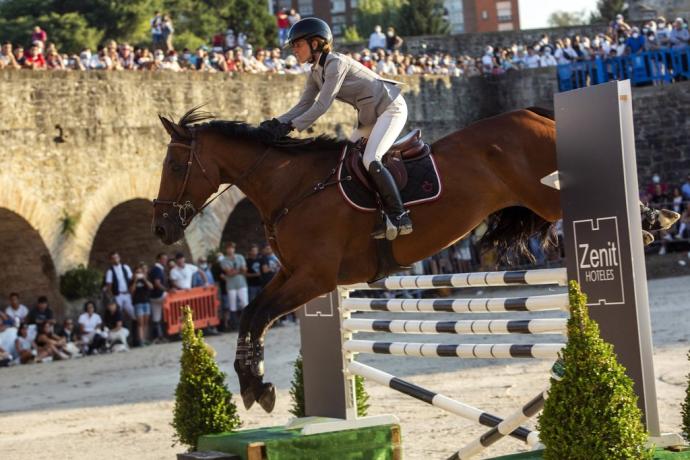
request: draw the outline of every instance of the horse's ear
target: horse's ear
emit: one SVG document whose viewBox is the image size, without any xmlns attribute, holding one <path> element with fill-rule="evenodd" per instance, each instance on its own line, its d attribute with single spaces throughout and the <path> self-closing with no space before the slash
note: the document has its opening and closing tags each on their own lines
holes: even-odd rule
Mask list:
<svg viewBox="0 0 690 460">
<path fill-rule="evenodd" d="M 180 135 L 179 134 L 175 128 L 175 124 L 171 121 L 165 117 L 164 117 L 159 114 L 158 116 L 165 129 L 171 137 L 177 137 Z"/>
</svg>

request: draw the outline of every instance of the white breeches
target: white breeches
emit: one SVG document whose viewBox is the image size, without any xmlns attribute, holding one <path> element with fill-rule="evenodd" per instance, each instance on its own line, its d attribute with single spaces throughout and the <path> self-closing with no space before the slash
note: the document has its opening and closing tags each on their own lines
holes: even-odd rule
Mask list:
<svg viewBox="0 0 690 460">
<path fill-rule="evenodd" d="M 401 93 L 393 100 L 382 114 L 378 118 L 373 126 L 364 126 L 355 128 L 350 138 L 350 142 L 355 142 L 363 137 L 368 139 L 366 147 L 363 156 L 363 164 L 368 171 L 371 161 L 380 161 L 384 155 L 396 140 L 400 134 L 407 120 L 407 105 Z"/>
</svg>

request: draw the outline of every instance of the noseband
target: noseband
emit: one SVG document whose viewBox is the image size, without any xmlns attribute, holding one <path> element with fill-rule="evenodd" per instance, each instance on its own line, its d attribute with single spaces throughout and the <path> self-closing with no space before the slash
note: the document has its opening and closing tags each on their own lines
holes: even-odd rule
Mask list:
<svg viewBox="0 0 690 460">
<path fill-rule="evenodd" d="M 173 147 L 188 149 L 189 153 L 186 164 L 186 169 L 183 184 L 175 200 L 162 200 L 157 198 L 153 200 L 153 206 L 162 205 L 170 206 L 177 210 L 179 222 L 183 229 L 187 227 L 195 215 L 199 213 L 221 195 L 244 179 L 252 172 L 256 169 L 268 152 L 268 149 L 256 160 L 254 164 L 241 175 L 235 182 L 230 184 L 213 198 L 196 210 L 191 201 L 187 200 L 182 203 L 182 198 L 186 190 L 190 179 L 192 167 L 195 161 L 198 164 L 204 176 L 212 186 L 213 190 L 217 190 L 220 184 L 215 184 L 208 175 L 199 157 L 197 150 L 196 132 L 192 130 L 192 137 L 191 144 L 176 142 L 172 142 L 168 143 L 168 148 Z M 168 212 L 163 212 L 163 218 L 172 220 Z"/>
</svg>

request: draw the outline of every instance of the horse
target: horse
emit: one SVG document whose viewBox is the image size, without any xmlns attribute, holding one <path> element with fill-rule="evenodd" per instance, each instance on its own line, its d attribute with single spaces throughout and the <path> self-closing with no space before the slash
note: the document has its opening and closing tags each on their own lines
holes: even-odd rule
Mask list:
<svg viewBox="0 0 690 460">
<path fill-rule="evenodd" d="M 159 115 L 160 120 L 171 138 L 164 161 L 158 198 L 154 200 L 152 231 L 164 244 L 171 244 L 183 238 L 185 229 L 223 184 L 235 184 L 258 209 L 269 241 L 281 263 L 281 268 L 265 288 L 242 312 L 234 367 L 238 375 L 242 400 L 247 410 L 256 402 L 270 413 L 275 405 L 275 386 L 264 380 L 264 340 L 271 323 L 316 297 L 332 291 L 336 286 L 368 281 L 379 273 L 376 245 L 370 234 L 376 222 L 376 213 L 364 213 L 346 204 L 333 180 L 340 155 L 347 142 L 321 136 L 307 140 L 288 137 L 278 141 L 268 140 L 260 129 L 241 122 L 214 120 L 212 115 L 194 107 L 176 123 Z M 399 237 L 392 242 L 392 255 L 400 266 L 409 265 L 434 254 L 463 237 L 488 218 L 489 226 L 483 238 L 486 245 L 495 247 L 504 253 L 511 250 L 528 254 L 528 239 L 534 236 L 545 246 L 550 239 L 552 224 L 561 218 L 559 191 L 542 184 L 539 180 L 557 170 L 555 125 L 552 115 L 541 109 L 532 108 L 513 111 L 478 121 L 431 144 L 435 161 L 443 181 L 443 191 L 437 200 L 411 208 L 416 228 L 412 234 Z"/>
</svg>

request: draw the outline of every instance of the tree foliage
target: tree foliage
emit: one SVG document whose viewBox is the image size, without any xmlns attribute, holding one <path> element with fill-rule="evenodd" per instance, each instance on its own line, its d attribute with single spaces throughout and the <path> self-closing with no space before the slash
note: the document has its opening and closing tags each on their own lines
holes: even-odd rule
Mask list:
<svg viewBox="0 0 690 460">
<path fill-rule="evenodd" d="M 409 0 L 400 8 L 399 19 L 399 33 L 402 35 L 412 36 L 425 35 L 444 35 L 449 33 L 450 27 L 448 22 L 444 15 L 444 4 L 442 0 Z"/>
<path fill-rule="evenodd" d="M 184 324 L 182 334 L 182 347 L 180 379 L 175 392 L 175 402 L 172 425 L 175 430 L 175 440 L 196 449 L 199 435 L 233 431 L 241 425 L 236 406 L 232 401 L 232 394 L 229 390 L 225 381 L 226 375 L 220 371 L 215 360 L 215 351 L 204 342 L 201 330 L 195 332 L 190 307 L 184 307 Z"/>
<path fill-rule="evenodd" d="M 238 33 L 243 31 L 254 46 L 265 47 L 276 43 L 277 30 L 274 18 L 268 12 L 265 3 L 252 0 L 29 0 L 0 0 L 0 37 L 18 44 L 28 45 L 33 26 L 38 25 L 47 31 L 49 41 L 54 41 L 63 51 L 76 52 L 87 46 L 93 48 L 103 40 L 113 39 L 119 42 L 126 41 L 136 45 L 151 45 L 150 21 L 156 11 L 168 13 L 172 16 L 175 33 L 173 37 L 175 46 L 179 48 L 191 45 L 195 47 L 209 42 L 212 36 L 231 27 Z"/>
<path fill-rule="evenodd" d="M 555 11 L 549 15 L 547 22 L 550 27 L 563 27 L 579 25 L 585 24 L 587 22 L 585 18 L 585 11 L 570 12 L 568 11 Z"/>
<path fill-rule="evenodd" d="M 595 12 L 593 12 L 590 18 L 590 23 L 611 22 L 617 14 L 626 14 L 628 2 L 627 0 L 598 0 L 597 4 L 597 8 Z"/>
<path fill-rule="evenodd" d="M 357 30 L 361 32 L 364 38 L 368 38 L 373 31 L 376 25 L 380 25 L 384 30 L 389 26 L 396 26 L 399 22 L 400 9 L 407 2 L 404 0 L 360 0 L 358 4 L 356 23 Z"/>
<path fill-rule="evenodd" d="M 625 368 L 617 362 L 612 346 L 601 339 L 598 325 L 589 318 L 585 297 L 580 291 L 577 283 L 571 281 L 569 291 L 571 316 L 568 322 L 568 343 L 562 353 L 565 369 L 562 380 L 553 381 L 539 423 L 540 438 L 546 447 L 543 458 L 547 460 L 562 460 L 652 459 L 651 450 L 646 448 L 647 434 L 642 422 L 642 411 L 636 406 L 637 398 L 633 390 L 633 382 L 625 373 Z"/>
</svg>

